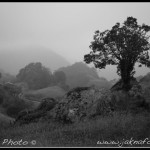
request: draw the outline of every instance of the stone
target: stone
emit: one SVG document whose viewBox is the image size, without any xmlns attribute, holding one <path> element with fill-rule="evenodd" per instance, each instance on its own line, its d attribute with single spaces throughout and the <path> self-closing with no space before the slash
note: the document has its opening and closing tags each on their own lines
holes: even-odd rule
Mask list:
<svg viewBox="0 0 150 150">
<path fill-rule="evenodd" d="M 49 118 L 52 118 L 58 121 L 67 122 L 72 123 L 80 121 L 83 121 L 89 118 L 93 117 L 97 115 L 106 115 L 109 113 L 105 113 L 111 111 L 108 100 L 109 101 L 110 100 L 109 96 L 110 92 L 105 89 L 100 89 L 88 87 L 77 87 L 67 93 L 57 105 L 49 113 Z"/>
</svg>

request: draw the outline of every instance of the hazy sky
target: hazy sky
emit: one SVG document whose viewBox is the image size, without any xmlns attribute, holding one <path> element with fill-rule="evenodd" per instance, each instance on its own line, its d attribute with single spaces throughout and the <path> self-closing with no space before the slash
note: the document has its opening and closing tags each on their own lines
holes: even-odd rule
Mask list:
<svg viewBox="0 0 150 150">
<path fill-rule="evenodd" d="M 96 30 L 105 31 L 103 30 L 110 29 L 117 22 L 123 23 L 128 16 L 132 16 L 138 19 L 138 21 L 140 24 L 144 23 L 150 25 L 150 3 L 122 3 L 124 2 L 116 3 L 72 3 L 74 2 L 66 3 L 53 3 L 49 2 L 45 3 L 40 2 L 32 3 L 17 3 L 0 3 L 0 47 L 9 47 L 29 44 L 40 45 L 49 48 L 66 58 L 69 62 L 73 63 L 79 61 L 83 61 L 83 55 L 89 53 L 89 47 L 90 43 L 93 39 L 93 35 Z M 109 67 L 104 71 L 102 70 L 100 74 L 108 78 L 109 79 L 113 79 L 116 75 L 115 68 Z M 144 74 L 150 70 L 143 68 L 137 71 L 137 75 Z"/>
</svg>

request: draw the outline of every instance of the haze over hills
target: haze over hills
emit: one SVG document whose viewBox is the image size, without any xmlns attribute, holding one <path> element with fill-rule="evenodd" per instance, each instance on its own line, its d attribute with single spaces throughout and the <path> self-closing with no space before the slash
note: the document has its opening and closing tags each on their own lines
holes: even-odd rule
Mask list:
<svg viewBox="0 0 150 150">
<path fill-rule="evenodd" d="M 72 65 L 67 67 L 63 67 L 59 69 L 59 70 L 63 71 L 66 75 L 67 78 L 66 83 L 70 86 L 68 87 L 72 88 L 80 86 L 90 86 L 94 85 L 100 87 L 104 87 L 108 88 L 112 85 L 107 81 L 108 80 L 102 77 L 99 77 L 98 73 L 97 75 L 97 71 L 93 66 L 92 68 L 90 67 L 86 64 L 82 62 L 77 62 Z"/>
<path fill-rule="evenodd" d="M 0 72 L 5 72 L 14 75 L 18 74 L 19 70 L 27 65 L 32 62 L 41 62 L 44 66 L 48 68 L 52 71 L 56 70 L 63 67 L 68 67 L 73 64 L 73 62 L 71 63 L 64 57 L 50 49 L 43 46 L 39 46 L 38 44 L 24 43 L 26 44 L 16 44 L 12 45 L 12 44 L 5 46 L 0 45 Z M 119 78 L 119 76 L 117 75 L 115 66 L 107 66 L 106 69 L 96 69 L 99 77 L 105 77 L 108 81 L 111 80 Z M 138 68 L 136 64 L 135 68 L 136 72 L 135 76 L 146 75 L 147 72 L 149 72 L 149 68 L 145 68 L 145 67 Z M 95 68 L 94 65 L 90 64 L 90 68 L 93 67 Z"/>
<path fill-rule="evenodd" d="M 60 55 L 51 50 L 51 49 L 40 46 L 32 45 L 27 45 L 25 46 L 14 46 L 10 48 L 11 47 L 0 47 L 0 68 L 6 72 L 10 73 L 10 74 L 14 75 L 18 74 L 19 70 L 27 65 L 32 62 L 41 62 L 45 67 L 50 68 L 51 71 L 53 71 L 61 67 L 67 66 L 71 64 L 64 58 Z"/>
</svg>

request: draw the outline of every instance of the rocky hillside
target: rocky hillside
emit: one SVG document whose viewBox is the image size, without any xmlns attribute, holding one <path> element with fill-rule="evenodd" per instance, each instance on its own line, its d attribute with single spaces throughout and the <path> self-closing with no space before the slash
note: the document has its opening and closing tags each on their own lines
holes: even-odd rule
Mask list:
<svg viewBox="0 0 150 150">
<path fill-rule="evenodd" d="M 52 98 L 49 98 L 43 101 L 39 107 L 41 109 L 36 109 L 30 112 L 26 113 L 25 112 L 23 117 L 18 116 L 20 117 L 16 120 L 16 123 L 20 124 L 21 123 L 28 123 L 42 120 L 49 121 L 56 121 L 66 123 L 73 123 L 83 121 L 85 121 L 89 119 L 92 119 L 103 116 L 111 116 L 116 112 L 120 112 L 125 111 L 133 113 L 137 113 L 141 111 L 143 112 L 144 110 L 149 111 L 150 105 L 145 99 L 143 95 L 142 90 L 140 85 L 134 85 L 130 91 L 129 92 L 125 92 L 121 90 L 119 91 L 115 91 L 111 92 L 110 90 L 96 88 L 94 87 L 78 87 L 71 90 L 67 93 L 66 93 L 64 97 L 59 100 L 59 101 Z"/>
<path fill-rule="evenodd" d="M 107 114 L 111 113 L 110 100 L 109 98 L 110 94 L 107 90 L 103 89 L 99 89 L 87 87 L 78 87 L 68 92 L 64 97 L 56 106 L 51 112 L 50 110 L 48 117 L 53 118 L 54 118 L 59 121 L 60 120 L 64 122 L 68 122 L 72 123 L 80 121 L 83 121 L 99 115 L 109 115 Z"/>
</svg>

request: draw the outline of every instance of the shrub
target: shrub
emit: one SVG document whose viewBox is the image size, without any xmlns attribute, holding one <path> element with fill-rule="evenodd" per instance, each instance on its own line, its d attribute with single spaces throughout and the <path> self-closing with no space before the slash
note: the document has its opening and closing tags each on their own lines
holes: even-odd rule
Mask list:
<svg viewBox="0 0 150 150">
<path fill-rule="evenodd" d="M 36 110 L 48 111 L 52 109 L 52 107 L 53 109 L 56 104 L 57 103 L 55 99 L 53 98 L 45 98 L 43 99 L 42 100 L 42 101 L 38 108 Z"/>
<path fill-rule="evenodd" d="M 15 106 L 10 106 L 8 107 L 6 112 L 8 116 L 15 118 L 22 109 L 22 108 Z"/>
<path fill-rule="evenodd" d="M 128 109 L 129 100 L 129 96 L 127 95 L 128 94 L 122 91 L 116 91 L 118 92 L 114 92 L 111 96 L 111 105 L 114 109 L 116 111 L 121 111 L 122 110 L 123 111 Z"/>
<path fill-rule="evenodd" d="M 25 111 L 27 110 L 21 112 L 17 115 L 16 122 L 17 123 L 21 125 L 22 124 L 27 124 L 33 122 L 37 122 L 40 120 L 38 119 L 43 119 L 45 117 L 46 119 L 47 113 L 47 112 L 51 110 L 57 103 L 57 101 L 55 99 L 51 98 L 44 98 L 38 108 L 37 108 L 33 110 L 27 111 L 29 110 Z"/>
<path fill-rule="evenodd" d="M 147 110 L 149 109 L 149 105 L 146 101 L 142 92 L 143 91 L 138 90 L 137 87 L 133 86 L 133 87 L 129 92 L 125 92 L 120 90 L 121 91 L 116 91 L 112 93 L 111 98 L 111 104 L 114 108 L 114 110 L 119 111 L 129 111 L 134 113 L 137 112 Z"/>
<path fill-rule="evenodd" d="M 13 100 L 14 101 L 10 103 L 7 107 L 6 111 L 8 116 L 16 118 L 18 114 L 21 110 L 23 110 L 27 108 L 27 109 L 31 107 L 30 105 L 31 104 L 26 102 L 22 100 L 21 100 L 18 98 L 17 98 Z"/>
</svg>

